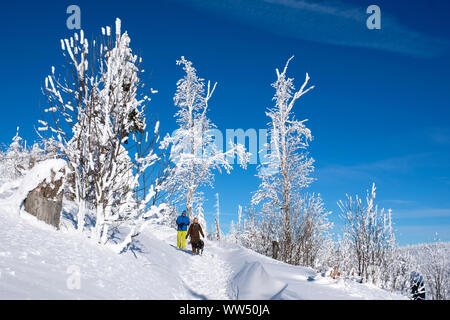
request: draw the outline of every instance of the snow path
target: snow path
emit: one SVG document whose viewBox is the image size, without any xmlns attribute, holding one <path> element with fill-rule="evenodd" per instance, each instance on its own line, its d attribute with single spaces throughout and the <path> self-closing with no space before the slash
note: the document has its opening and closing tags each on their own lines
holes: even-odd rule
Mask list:
<svg viewBox="0 0 450 320">
<path fill-rule="evenodd" d="M 155 225 L 149 225 L 147 228 L 148 232 L 166 244 L 169 249 L 178 255 L 179 267 L 179 276 L 183 283 L 186 289 L 193 299 L 230 300 L 229 290 L 229 286 L 233 272 L 232 267 L 220 256 L 220 243 L 214 241 L 204 240 L 205 244 L 203 255 L 192 255 L 190 245 L 186 243 L 186 249 L 180 249 L 176 248 L 176 231 L 174 230 Z"/>
<path fill-rule="evenodd" d="M 232 271 L 231 267 L 224 261 L 215 254 L 210 252 L 205 251 L 202 256 L 189 256 L 186 261 L 188 267 L 181 272 L 181 277 L 193 295 L 201 299 L 224 300 L 229 300 L 228 289 L 230 278 Z M 212 244 L 211 242 L 206 242 L 204 246 Z"/>
</svg>

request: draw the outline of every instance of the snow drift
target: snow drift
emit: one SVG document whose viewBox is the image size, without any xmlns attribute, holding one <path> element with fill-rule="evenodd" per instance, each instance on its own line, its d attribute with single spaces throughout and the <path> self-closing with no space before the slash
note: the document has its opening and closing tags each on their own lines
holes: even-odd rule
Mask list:
<svg viewBox="0 0 450 320">
<path fill-rule="evenodd" d="M 287 284 L 277 280 L 266 272 L 262 263 L 258 261 L 253 262 L 247 262 L 243 268 L 236 275 L 232 280 L 231 285 L 232 296 L 239 300 L 255 299 L 262 300 L 267 300 L 281 297 L 281 294 L 288 285 Z"/>
</svg>

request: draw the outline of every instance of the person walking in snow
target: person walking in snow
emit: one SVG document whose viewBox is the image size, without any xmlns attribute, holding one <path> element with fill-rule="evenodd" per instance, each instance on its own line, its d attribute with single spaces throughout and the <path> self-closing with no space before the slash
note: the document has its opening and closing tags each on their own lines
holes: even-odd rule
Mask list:
<svg viewBox="0 0 450 320">
<path fill-rule="evenodd" d="M 177 219 L 176 222 L 178 227 L 177 228 L 177 248 L 182 248 L 184 249 L 186 247 L 187 229 L 190 223 L 189 219 L 186 215 L 186 211 L 184 209 L 182 213 Z"/>
<path fill-rule="evenodd" d="M 200 233 L 203 238 L 204 238 L 204 234 L 201 226 L 198 222 L 198 217 L 194 218 L 194 222 L 190 226 L 187 233 L 186 238 L 190 236 L 190 241 L 192 248 L 192 252 L 195 256 L 196 252 L 196 248 L 202 248 L 201 243 L 203 242 L 200 238 Z M 197 252 L 198 254 L 200 250 L 198 250 Z"/>
</svg>

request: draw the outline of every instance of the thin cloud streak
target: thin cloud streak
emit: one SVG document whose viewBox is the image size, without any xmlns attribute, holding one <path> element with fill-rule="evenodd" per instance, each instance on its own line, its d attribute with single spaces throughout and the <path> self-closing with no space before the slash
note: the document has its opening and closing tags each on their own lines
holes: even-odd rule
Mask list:
<svg viewBox="0 0 450 320">
<path fill-rule="evenodd" d="M 432 155 L 429 153 L 422 153 L 418 154 L 414 154 L 398 157 L 389 158 L 373 162 L 346 166 L 337 164 L 315 169 L 319 178 L 322 177 L 356 177 L 354 178 L 372 177 L 375 172 L 379 172 L 388 173 L 392 172 L 399 173 L 406 173 L 415 168 L 428 165 L 427 159 Z"/>
<path fill-rule="evenodd" d="M 398 210 L 393 211 L 394 218 L 403 219 L 421 219 L 422 223 L 424 221 L 423 218 L 430 219 L 438 219 L 445 218 L 449 219 L 448 224 L 450 227 L 450 208 L 422 208 L 424 209 Z"/>
<path fill-rule="evenodd" d="M 448 51 L 450 47 L 450 41 L 415 31 L 410 28 L 399 23 L 394 16 L 382 10 L 382 23 L 381 30 L 367 30 L 366 21 L 368 17 L 366 13 L 367 6 L 359 6 L 339 1 L 323 1 L 319 3 L 308 0 L 227 0 L 220 1 L 204 0 L 184 0 L 183 3 L 200 10 L 234 19 L 276 34 L 321 43 L 381 50 L 412 56 L 429 58 L 441 55 Z"/>
</svg>

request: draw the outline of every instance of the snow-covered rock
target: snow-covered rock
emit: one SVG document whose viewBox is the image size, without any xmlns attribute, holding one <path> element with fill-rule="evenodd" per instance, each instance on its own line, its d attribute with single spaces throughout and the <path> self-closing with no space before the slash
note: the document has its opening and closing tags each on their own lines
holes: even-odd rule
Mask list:
<svg viewBox="0 0 450 320">
<path fill-rule="evenodd" d="M 40 183 L 47 179 L 51 178 L 52 172 L 59 174 L 62 174 L 58 172 L 65 167 L 66 163 L 63 159 L 50 159 L 37 163 L 22 179 L 21 177 L 20 183 L 17 188 L 9 198 L 9 203 L 11 207 L 16 208 L 20 208 L 23 202 L 26 198 L 30 191 L 34 190 Z M 60 177 L 55 177 L 56 181 Z"/>
</svg>

